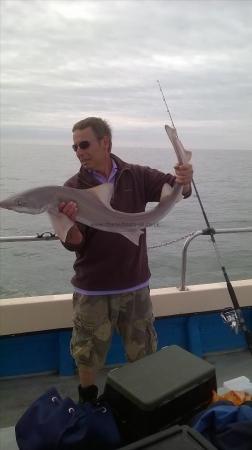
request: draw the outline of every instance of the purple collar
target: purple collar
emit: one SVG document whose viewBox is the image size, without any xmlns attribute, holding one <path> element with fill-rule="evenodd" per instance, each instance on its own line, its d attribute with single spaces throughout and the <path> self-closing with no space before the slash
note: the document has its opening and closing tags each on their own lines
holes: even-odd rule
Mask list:
<svg viewBox="0 0 252 450">
<path fill-rule="evenodd" d="M 105 177 L 105 176 L 94 170 L 88 170 L 88 172 L 92 174 L 100 183 L 114 183 L 116 174 L 118 169 L 116 162 L 112 158 L 112 169 L 110 174 L 108 178 Z"/>
</svg>

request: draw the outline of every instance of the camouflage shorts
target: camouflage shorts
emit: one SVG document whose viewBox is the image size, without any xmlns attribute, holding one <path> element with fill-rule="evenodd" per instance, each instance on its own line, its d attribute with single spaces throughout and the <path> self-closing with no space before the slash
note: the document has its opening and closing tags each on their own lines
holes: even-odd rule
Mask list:
<svg viewBox="0 0 252 450">
<path fill-rule="evenodd" d="M 119 294 L 90 296 L 74 293 L 73 298 L 73 330 L 71 342 L 71 353 L 76 362 L 77 366 L 91 367 L 97 369 L 101 368 L 104 364 L 111 340 L 112 334 L 114 327 L 119 333 L 123 339 L 126 355 L 128 361 L 134 361 L 148 354 L 155 352 L 157 348 L 157 342 L 156 333 L 153 324 L 154 319 L 153 317 L 152 306 L 148 287 L 132 292 Z"/>
</svg>

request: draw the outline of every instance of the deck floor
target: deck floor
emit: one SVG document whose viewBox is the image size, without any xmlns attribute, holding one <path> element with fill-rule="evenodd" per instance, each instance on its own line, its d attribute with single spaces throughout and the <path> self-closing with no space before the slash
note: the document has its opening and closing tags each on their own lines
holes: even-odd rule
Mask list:
<svg viewBox="0 0 252 450">
<path fill-rule="evenodd" d="M 41 395 L 48 389 L 55 386 L 63 397 L 68 396 L 77 401 L 77 392 L 78 376 L 63 377 L 53 374 L 46 375 L 7 379 L 0 381 L 0 450 L 12 450 L 17 449 L 14 432 L 14 426 L 19 418 L 32 402 Z M 222 386 L 224 381 L 244 375 L 252 381 L 252 355 L 247 351 L 239 351 L 231 353 L 211 355 L 205 358 L 215 366 L 217 375 L 218 387 Z M 110 369 L 104 368 L 99 375 L 97 384 L 98 384 L 100 393 L 102 393 L 106 379 L 106 375 Z"/>
</svg>

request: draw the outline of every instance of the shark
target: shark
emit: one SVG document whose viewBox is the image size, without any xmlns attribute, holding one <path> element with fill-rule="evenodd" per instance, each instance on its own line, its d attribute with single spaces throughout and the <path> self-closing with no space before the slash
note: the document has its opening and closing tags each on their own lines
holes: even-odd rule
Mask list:
<svg viewBox="0 0 252 450">
<path fill-rule="evenodd" d="M 11 196 L 0 202 L 0 207 L 6 209 L 21 213 L 34 214 L 40 214 L 45 212 L 48 214 L 55 232 L 60 239 L 65 243 L 68 232 L 75 223 L 64 214 L 58 211 L 58 207 L 61 202 L 67 202 L 72 201 L 76 202 L 78 210 L 76 218 L 76 222 L 107 232 L 119 233 L 136 245 L 139 245 L 139 241 L 144 229 L 159 223 L 182 197 L 182 190 L 183 186 L 175 182 L 174 186 L 172 187 L 165 183 L 162 189 L 160 200 L 155 207 L 145 212 L 133 213 L 126 213 L 113 209 L 110 203 L 113 195 L 113 184 L 109 183 L 105 183 L 88 189 L 77 189 L 64 186 L 51 185 L 33 188 Z M 184 164 L 190 161 L 192 154 L 190 151 L 184 149 L 183 145 L 179 139 L 175 128 L 165 125 L 165 130 L 171 142 L 177 156 L 178 164 Z"/>
</svg>

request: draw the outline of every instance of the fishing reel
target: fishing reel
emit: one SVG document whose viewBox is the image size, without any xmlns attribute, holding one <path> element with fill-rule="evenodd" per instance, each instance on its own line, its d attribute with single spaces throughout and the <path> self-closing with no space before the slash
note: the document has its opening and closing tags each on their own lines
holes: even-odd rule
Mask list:
<svg viewBox="0 0 252 450">
<path fill-rule="evenodd" d="M 240 323 L 239 318 L 236 311 L 232 308 L 226 308 L 221 312 L 221 316 L 224 322 L 225 323 L 230 326 L 231 329 L 237 334 L 239 333 L 240 329 Z"/>
</svg>

